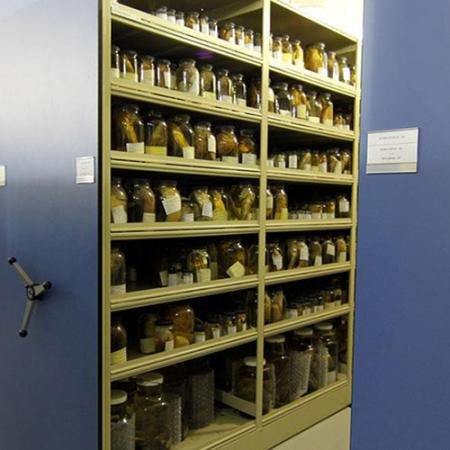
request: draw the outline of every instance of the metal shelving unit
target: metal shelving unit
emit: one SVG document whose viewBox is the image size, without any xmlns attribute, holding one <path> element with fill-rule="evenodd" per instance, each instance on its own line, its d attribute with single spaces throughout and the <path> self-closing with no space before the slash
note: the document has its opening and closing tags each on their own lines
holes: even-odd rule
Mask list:
<svg viewBox="0 0 450 450">
<path fill-rule="evenodd" d="M 305 70 L 300 71 L 273 61 L 269 52 L 268 41 L 264 39 L 262 55 L 178 25 L 171 24 L 150 14 L 110 0 L 103 0 L 102 22 L 103 26 L 102 43 L 103 87 L 102 110 L 102 227 L 103 231 L 102 262 L 102 313 L 103 347 L 102 362 L 103 450 L 110 450 L 110 382 L 208 355 L 251 342 L 256 342 L 259 374 L 256 395 L 256 417 L 250 420 L 224 410 L 220 412 L 215 423 L 190 435 L 177 448 L 181 450 L 208 449 L 237 450 L 243 448 L 268 449 L 350 404 L 351 398 L 357 208 L 360 86 L 352 87 Z M 258 221 L 244 222 L 197 222 L 193 225 L 171 223 L 110 225 L 110 191 L 112 170 L 256 180 L 263 193 L 269 182 L 280 181 L 309 185 L 325 185 L 351 189 L 352 197 L 351 219 L 267 221 L 265 217 L 266 203 L 265 195 L 260 197 Z M 264 252 L 259 252 L 258 275 L 249 275 L 236 279 L 224 279 L 184 286 L 141 290 L 110 297 L 110 263 L 111 243 L 119 241 L 169 239 L 234 235 L 256 235 L 260 249 L 265 247 L 268 233 L 332 231 L 347 230 L 351 237 L 350 262 L 266 273 Z M 124 153 L 110 150 L 112 98 L 120 98 L 218 118 L 257 124 L 260 129 L 260 158 L 257 166 Z M 110 315 L 115 312 L 238 291 L 246 289 L 258 289 L 258 314 L 257 327 L 237 334 L 148 356 L 132 355 L 126 363 L 110 367 Z M 211 53 L 219 62 L 258 71 L 262 81 L 262 110 L 225 104 L 166 89 L 144 86 L 130 81 L 110 79 L 110 49 L 113 38 L 131 36 L 135 39 L 153 43 L 156 52 L 194 55 L 200 49 Z M 343 316 L 349 317 L 348 345 L 349 357 L 347 373 L 336 382 L 266 415 L 262 414 L 262 369 L 264 337 Z M 359 73 L 361 64 L 361 44 L 357 39 L 307 16 L 285 0 L 262 0 L 250 3 L 237 0 L 232 13 L 227 1 L 220 1 L 213 7 L 219 19 L 229 18 L 262 31 L 264 36 L 275 33 L 300 30 L 302 42 L 324 41 L 333 48 L 353 52 Z M 268 81 L 271 73 L 330 92 L 354 104 L 354 131 L 346 131 L 268 112 Z M 265 287 L 328 276 L 336 274 L 349 274 L 349 303 L 322 311 L 266 325 L 264 319 Z M 313 142 L 342 144 L 353 148 L 353 175 L 339 175 L 307 172 L 293 169 L 268 168 L 269 138 L 271 132 L 289 133 L 301 142 L 309 139 Z M 189 8 L 210 6 L 200 0 L 192 0 Z"/>
</svg>

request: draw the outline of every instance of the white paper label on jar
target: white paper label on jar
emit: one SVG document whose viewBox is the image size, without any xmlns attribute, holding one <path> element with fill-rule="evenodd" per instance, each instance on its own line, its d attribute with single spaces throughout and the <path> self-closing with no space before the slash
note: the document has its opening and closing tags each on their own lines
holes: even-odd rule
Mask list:
<svg viewBox="0 0 450 450">
<path fill-rule="evenodd" d="M 289 110 L 284 110 L 280 109 L 279 112 L 280 115 L 285 116 L 292 116 L 291 111 Z"/>
<path fill-rule="evenodd" d="M 127 217 L 127 213 L 125 209 L 125 206 L 121 205 L 112 208 L 113 223 L 116 224 L 123 224 L 127 223 L 128 219 Z"/>
<path fill-rule="evenodd" d="M 221 335 L 220 328 L 212 328 L 212 333 L 213 339 L 217 339 L 221 337 Z"/>
<path fill-rule="evenodd" d="M 328 371 L 327 377 L 327 381 L 329 385 L 330 384 L 333 383 L 337 381 L 337 376 L 336 371 Z"/>
<path fill-rule="evenodd" d="M 277 166 L 277 168 L 285 169 L 286 167 L 286 163 L 283 159 L 282 161 L 278 161 Z"/>
<path fill-rule="evenodd" d="M 194 214 L 192 213 L 186 213 L 182 215 L 182 222 L 194 222 Z"/>
<path fill-rule="evenodd" d="M 144 211 L 143 218 L 143 223 L 155 223 L 156 219 L 155 213 L 145 213 Z"/>
<path fill-rule="evenodd" d="M 227 329 L 227 335 L 229 335 L 236 334 L 237 332 L 237 327 L 235 326 L 228 326 Z"/>
<path fill-rule="evenodd" d="M 333 126 L 333 120 L 327 119 L 326 118 L 323 122 L 324 125 L 327 126 Z"/>
<path fill-rule="evenodd" d="M 167 156 L 167 147 L 165 146 L 146 146 L 145 149 L 145 153 L 148 154 L 156 156 Z"/>
<path fill-rule="evenodd" d="M 269 209 L 273 209 L 274 205 L 274 200 L 273 196 L 266 196 L 266 208 Z"/>
<path fill-rule="evenodd" d="M 126 284 L 122 284 L 118 285 L 111 285 L 111 290 L 110 292 L 112 296 L 125 294 L 126 292 Z"/>
<path fill-rule="evenodd" d="M 293 155 L 289 155 L 288 160 L 288 162 L 289 168 L 296 169 L 297 169 L 298 165 L 298 158 L 296 154 L 291 154 Z"/>
<path fill-rule="evenodd" d="M 319 168 L 319 172 L 323 173 L 327 173 L 327 162 L 322 162 L 324 163 L 320 163 Z"/>
<path fill-rule="evenodd" d="M 156 16 L 157 17 L 164 20 L 167 20 L 167 13 L 166 13 L 160 12 L 162 13 L 157 13 Z"/>
<path fill-rule="evenodd" d="M 327 247 L 326 254 L 331 256 L 335 256 L 335 250 L 336 250 L 334 245 L 330 244 L 327 244 Z"/>
<path fill-rule="evenodd" d="M 221 101 L 222 100 L 224 102 L 232 104 L 233 103 L 233 99 L 232 96 L 226 95 L 222 95 Z"/>
<path fill-rule="evenodd" d="M 334 174 L 342 174 L 342 163 L 341 161 L 337 161 L 334 171 Z"/>
<path fill-rule="evenodd" d="M 247 323 L 242 323 L 242 328 L 241 326 L 242 330 L 242 331 L 246 331 L 247 329 Z"/>
<path fill-rule="evenodd" d="M 195 148 L 192 146 L 186 146 L 182 148 L 183 154 L 183 158 L 188 159 L 195 159 Z"/>
<path fill-rule="evenodd" d="M 339 201 L 339 212 L 342 213 L 348 213 L 350 209 L 350 204 L 348 200 L 344 198 L 341 198 Z"/>
<path fill-rule="evenodd" d="M 255 154 L 243 153 L 242 156 L 242 163 L 245 164 L 252 165 L 256 165 L 257 161 L 257 158 Z"/>
<path fill-rule="evenodd" d="M 274 160 L 273 158 L 269 158 L 268 160 L 267 158 L 267 167 L 272 168 L 274 167 Z"/>
<path fill-rule="evenodd" d="M 304 60 L 300 58 L 296 58 L 295 60 L 294 58 L 294 64 L 297 69 L 303 69 L 304 67 Z"/>
<path fill-rule="evenodd" d="M 194 343 L 202 343 L 206 341 L 206 336 L 204 332 L 196 332 L 194 335 Z"/>
<path fill-rule="evenodd" d="M 216 140 L 215 136 L 211 134 L 208 138 L 208 152 L 212 153 L 216 153 Z"/>
<path fill-rule="evenodd" d="M 177 273 L 169 273 L 168 276 L 168 287 L 170 287 L 177 286 L 178 284 L 179 278 L 179 274 Z"/>
<path fill-rule="evenodd" d="M 309 306 L 305 306 L 303 311 L 303 315 L 308 315 L 312 313 L 312 311 L 310 307 Z"/>
<path fill-rule="evenodd" d="M 171 83 L 172 77 L 170 71 L 167 71 L 167 70 L 163 72 L 164 83 L 164 87 L 170 89 L 171 87 Z"/>
<path fill-rule="evenodd" d="M 251 42 L 247 42 L 249 43 L 245 43 L 245 48 L 249 50 L 254 50 L 254 44 Z"/>
<path fill-rule="evenodd" d="M 237 103 L 239 106 L 243 106 L 245 107 L 247 106 L 247 102 L 246 99 L 238 98 L 237 99 Z"/>
<path fill-rule="evenodd" d="M 181 210 L 181 199 L 178 195 L 174 195 L 172 196 L 166 197 L 162 199 L 163 206 L 165 211 L 166 215 L 168 215 L 172 214 Z"/>
<path fill-rule="evenodd" d="M 302 104 L 297 106 L 297 117 L 301 119 L 306 119 L 307 117 L 307 110 L 306 105 Z"/>
<path fill-rule="evenodd" d="M 159 274 L 160 282 L 163 287 L 167 286 L 168 284 L 168 272 L 167 270 L 165 271 L 160 271 Z"/>
<path fill-rule="evenodd" d="M 127 350 L 125 346 L 124 348 L 117 351 L 111 353 L 111 355 L 110 359 L 111 365 L 121 364 L 126 362 L 127 360 Z"/>
<path fill-rule="evenodd" d="M 137 143 L 127 143 L 126 146 L 126 151 L 130 153 L 145 153 L 145 146 L 144 142 L 141 142 Z"/>
<path fill-rule="evenodd" d="M 222 156 L 221 161 L 222 159 L 222 162 L 234 164 L 238 164 L 239 162 L 238 156 Z"/>
<path fill-rule="evenodd" d="M 320 123 L 320 119 L 319 117 L 309 116 L 308 119 L 310 122 L 315 123 Z"/>
<path fill-rule="evenodd" d="M 200 27 L 200 31 L 205 34 L 209 34 L 209 24 L 204 22 L 202 23 L 201 23 Z"/>
<path fill-rule="evenodd" d="M 213 207 L 212 202 L 205 202 L 202 207 L 202 216 L 212 218 L 213 216 Z"/>
<path fill-rule="evenodd" d="M 277 271 L 278 271 L 283 269 L 283 259 L 281 255 L 272 255 L 272 258 L 273 264 L 275 267 Z"/>
<path fill-rule="evenodd" d="M 272 52 L 272 58 L 276 60 L 281 61 L 282 59 L 282 51 L 280 50 L 278 51 Z"/>
<path fill-rule="evenodd" d="M 173 340 L 169 340 L 165 342 L 165 351 L 169 351 L 174 349 L 174 342 Z"/>
<path fill-rule="evenodd" d="M 216 37 L 218 37 L 217 32 L 215 28 L 210 28 L 209 31 L 209 35 L 212 37 L 218 38 Z"/>
<path fill-rule="evenodd" d="M 288 308 L 287 311 L 287 318 L 297 318 L 298 316 L 298 310 L 295 308 Z"/>
<path fill-rule="evenodd" d="M 201 269 L 197 270 L 197 278 L 198 282 L 210 282 L 211 280 L 211 269 L 207 268 L 203 268 L 205 269 Z"/>
<path fill-rule="evenodd" d="M 120 78 L 120 72 L 119 68 L 111 68 L 111 78 L 116 79 Z"/>
<path fill-rule="evenodd" d="M 153 337 L 149 337 L 151 338 L 141 338 L 140 341 L 140 352 L 144 354 L 151 354 L 156 352 L 155 343 L 155 341 Z"/>
<path fill-rule="evenodd" d="M 339 252 L 338 254 L 338 258 L 337 262 L 340 263 L 346 263 L 347 259 L 347 252 Z"/>
<path fill-rule="evenodd" d="M 326 220 L 330 217 L 328 217 L 328 213 L 324 212 L 322 212 L 322 216 L 321 218 L 322 220 Z"/>
<path fill-rule="evenodd" d="M 190 273 L 184 273 L 182 276 L 182 284 L 193 284 L 194 282 L 193 274 L 189 272 Z"/>
<path fill-rule="evenodd" d="M 253 49 L 255 52 L 262 53 L 262 47 L 258 45 L 254 45 L 254 48 Z"/>
<path fill-rule="evenodd" d="M 322 219 L 322 214 L 320 213 L 312 213 L 312 220 L 318 220 Z"/>
<path fill-rule="evenodd" d="M 303 169 L 303 170 L 307 171 L 311 171 L 312 167 L 311 164 L 307 163 L 308 164 L 304 164 Z"/>
<path fill-rule="evenodd" d="M 319 75 L 326 77 L 328 77 L 328 72 L 327 68 L 322 68 L 324 67 L 318 69 L 320 70 L 318 71 Z"/>
<path fill-rule="evenodd" d="M 243 264 L 238 261 L 228 268 L 226 272 L 229 277 L 234 278 L 243 277 L 245 274 L 245 268 Z"/>
<path fill-rule="evenodd" d="M 315 256 L 314 261 L 314 266 L 321 266 L 322 264 L 322 256 L 318 255 L 320 256 Z"/>
<path fill-rule="evenodd" d="M 328 212 L 327 215 L 327 219 L 332 220 L 336 219 L 335 218 L 335 213 L 333 212 Z"/>
<path fill-rule="evenodd" d="M 150 70 L 143 70 L 143 79 L 140 81 L 143 83 L 150 86 L 154 86 L 155 74 L 153 69 L 148 69 Z"/>
<path fill-rule="evenodd" d="M 351 73 L 349 68 L 347 67 L 346 67 L 342 69 L 342 77 L 344 82 L 349 83 L 351 79 Z"/>
<path fill-rule="evenodd" d="M 309 248 L 305 246 L 302 246 L 300 250 L 300 260 L 303 261 L 309 261 Z"/>
<path fill-rule="evenodd" d="M 130 72 L 126 72 L 124 78 L 130 81 L 138 82 L 138 74 L 136 73 Z"/>
<path fill-rule="evenodd" d="M 185 22 L 184 23 L 184 19 L 176 19 L 176 24 L 179 25 L 184 26 Z"/>
<path fill-rule="evenodd" d="M 205 91 L 202 93 L 202 97 L 212 100 L 216 100 L 216 94 L 213 92 L 209 92 Z"/>
</svg>

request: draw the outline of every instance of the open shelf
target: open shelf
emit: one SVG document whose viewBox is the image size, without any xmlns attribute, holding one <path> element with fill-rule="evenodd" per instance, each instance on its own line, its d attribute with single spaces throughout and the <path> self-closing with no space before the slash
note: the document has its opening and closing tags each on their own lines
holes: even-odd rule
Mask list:
<svg viewBox="0 0 450 450">
<path fill-rule="evenodd" d="M 272 180 L 303 183 L 318 184 L 328 184 L 335 185 L 350 186 L 353 184 L 354 180 L 352 175 L 337 175 L 330 173 L 324 173 L 307 171 L 296 169 L 267 168 L 267 174 L 268 180 Z"/>
<path fill-rule="evenodd" d="M 333 220 L 307 220 L 309 221 L 293 220 L 282 221 L 274 220 L 270 220 L 266 222 L 266 228 L 267 232 L 278 232 L 313 231 L 334 230 L 347 229 L 352 227 L 352 219 L 335 219 Z"/>
</svg>

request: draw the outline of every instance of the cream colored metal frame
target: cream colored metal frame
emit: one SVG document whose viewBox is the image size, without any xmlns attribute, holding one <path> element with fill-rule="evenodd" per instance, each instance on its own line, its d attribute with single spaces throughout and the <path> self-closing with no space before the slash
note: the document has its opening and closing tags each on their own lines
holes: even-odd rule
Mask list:
<svg viewBox="0 0 450 450">
<path fill-rule="evenodd" d="M 270 58 L 268 40 L 264 39 L 262 59 L 247 50 L 238 50 L 231 44 L 163 23 L 147 14 L 114 3 L 112 8 L 111 0 L 103 0 L 102 15 L 102 178 L 103 182 L 102 211 L 103 222 L 102 293 L 102 434 L 103 450 L 110 450 L 110 385 L 112 381 L 199 357 L 250 342 L 256 342 L 259 375 L 257 382 L 257 414 L 255 420 L 218 435 L 214 442 L 185 445 L 182 449 L 268 449 L 350 404 L 351 396 L 355 288 L 360 99 L 361 43 L 356 39 L 308 18 L 318 26 L 355 43 L 358 80 L 356 89 L 321 78 L 311 73 L 301 74 L 273 63 Z M 223 176 L 259 179 L 261 193 L 266 191 L 268 179 L 352 186 L 352 219 L 331 222 L 307 223 L 265 221 L 266 196 L 260 196 L 259 221 L 250 223 L 203 223 L 193 230 L 181 224 L 157 224 L 151 227 L 133 224 L 122 226 L 110 226 L 110 194 L 111 172 L 113 168 L 133 170 L 147 170 L 171 173 L 212 174 Z M 247 276 L 237 280 L 218 280 L 199 287 L 194 285 L 191 289 L 163 288 L 110 298 L 110 254 L 112 241 L 119 239 L 148 239 L 257 233 L 260 248 L 265 248 L 267 232 L 327 230 L 333 229 L 351 229 L 351 262 L 294 271 L 265 274 L 264 252 L 259 252 L 259 276 Z M 119 80 L 110 79 L 110 60 L 112 15 L 117 22 L 157 34 L 163 34 L 177 41 L 185 41 L 194 46 L 201 46 L 221 55 L 244 61 L 261 68 L 262 84 L 262 109 L 260 113 L 249 108 L 217 106 L 215 102 L 191 99 L 180 93 L 154 88 L 144 88 Z M 205 161 L 195 161 L 194 165 L 184 160 L 156 161 L 145 156 L 136 156 L 111 151 L 111 96 L 115 94 L 131 99 L 183 107 L 188 103 L 191 110 L 259 123 L 261 130 L 260 168 L 244 167 L 236 168 Z M 110 325 L 112 312 L 137 307 L 171 302 L 249 288 L 258 288 L 258 308 L 257 329 L 236 335 L 134 360 L 119 366 L 110 367 Z M 349 359 L 347 378 L 263 416 L 261 407 L 263 391 L 262 381 L 263 341 L 265 336 L 288 331 L 299 327 L 345 315 L 349 317 L 348 343 Z M 268 113 L 268 79 L 272 71 L 354 99 L 354 132 L 344 132 L 317 125 L 301 124 Z M 327 175 L 296 174 L 282 169 L 267 169 L 269 125 L 308 134 L 353 142 L 353 175 L 339 177 Z M 349 304 L 333 310 L 297 319 L 292 319 L 264 326 L 264 298 L 266 285 L 329 275 L 336 273 L 349 273 Z M 263 36 L 269 36 L 271 25 L 271 6 L 284 7 L 288 13 L 301 16 L 296 9 L 280 0 L 262 0 Z"/>
</svg>

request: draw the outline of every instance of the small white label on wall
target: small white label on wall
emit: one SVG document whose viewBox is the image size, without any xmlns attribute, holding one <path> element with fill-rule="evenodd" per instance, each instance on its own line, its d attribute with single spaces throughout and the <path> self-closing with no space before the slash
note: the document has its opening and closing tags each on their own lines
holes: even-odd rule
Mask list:
<svg viewBox="0 0 450 450">
<path fill-rule="evenodd" d="M 79 184 L 91 183 L 95 183 L 95 158 L 91 156 L 86 157 L 80 157 L 76 158 L 76 183 Z"/>
<path fill-rule="evenodd" d="M 2 187 L 6 186 L 6 166 L 4 165 L 0 165 L 0 187 Z"/>
</svg>

